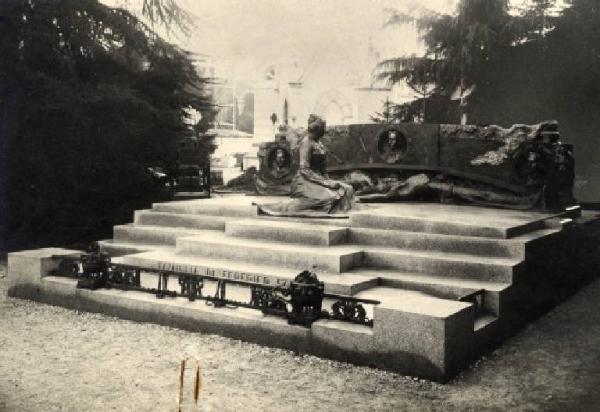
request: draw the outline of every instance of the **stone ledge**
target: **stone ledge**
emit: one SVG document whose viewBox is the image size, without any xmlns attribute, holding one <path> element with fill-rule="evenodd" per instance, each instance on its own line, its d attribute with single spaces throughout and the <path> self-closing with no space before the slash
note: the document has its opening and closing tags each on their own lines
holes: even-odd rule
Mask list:
<svg viewBox="0 0 600 412">
<path fill-rule="evenodd" d="M 38 284 L 45 275 L 58 267 L 59 263 L 51 258 L 55 255 L 70 255 L 75 253 L 79 254 L 83 253 L 82 251 L 59 248 L 43 248 L 31 250 L 8 253 L 7 270 L 9 284 L 9 288 L 15 285 L 23 283 Z"/>
<path fill-rule="evenodd" d="M 256 219 L 228 221 L 225 226 L 225 231 L 228 236 L 255 239 L 262 239 L 266 241 L 276 241 L 286 243 L 327 246 L 330 246 L 347 243 L 348 228 L 334 226 L 316 225 L 307 225 L 302 223 L 288 222 L 278 222 L 276 225 L 269 221 L 263 221 Z"/>
<path fill-rule="evenodd" d="M 212 277 L 246 281 L 271 285 L 286 285 L 302 271 L 298 269 L 231 261 L 220 259 L 213 259 L 196 256 L 177 255 L 172 251 L 153 251 L 129 255 L 114 259 L 113 262 L 143 267 L 154 270 L 160 269 L 192 274 L 201 274 Z M 325 289 L 327 293 L 351 295 L 378 284 L 379 278 L 375 275 L 365 276 L 327 272 L 319 272 L 319 277 L 325 284 Z"/>
</svg>

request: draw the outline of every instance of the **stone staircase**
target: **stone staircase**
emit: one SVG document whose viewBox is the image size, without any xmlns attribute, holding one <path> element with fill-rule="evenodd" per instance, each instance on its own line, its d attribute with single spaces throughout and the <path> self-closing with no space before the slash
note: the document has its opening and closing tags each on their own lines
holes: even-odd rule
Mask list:
<svg viewBox="0 0 600 412">
<path fill-rule="evenodd" d="M 474 315 L 471 329 L 474 333 L 497 322 L 506 312 L 511 293 L 518 285 L 518 276 L 526 276 L 524 269 L 529 244 L 559 232 L 562 227 L 555 222 L 569 215 L 529 213 L 468 207 L 424 204 L 395 204 L 372 207 L 349 214 L 349 219 L 322 219 L 280 218 L 257 216 L 251 197 L 237 197 L 153 204 L 153 209 L 136 211 L 134 223 L 114 227 L 114 239 L 100 242 L 103 249 L 124 263 L 153 268 L 172 264 L 186 271 L 198 270 L 235 273 L 275 279 L 291 279 L 302 270 L 313 269 L 325 283 L 326 291 L 377 299 L 399 308 L 440 317 L 439 308 L 448 308 L 441 314 L 448 317 L 473 305 L 457 301 L 460 297 L 481 290 L 485 291 L 484 311 Z"/>
<path fill-rule="evenodd" d="M 583 212 L 576 208 L 556 214 L 425 203 L 399 203 L 364 205 L 344 218 L 278 218 L 258 216 L 252 203 L 282 200 L 235 196 L 154 204 L 151 210 L 136 211 L 132 224 L 115 226 L 113 238 L 99 243 L 118 262 L 151 270 L 141 273 L 142 287 L 157 287 L 157 271 L 171 271 L 271 285 L 288 284 L 302 270 L 312 269 L 324 283 L 326 292 L 377 300 L 381 304 L 365 306 L 373 326 L 320 318 L 308 327 L 288 324 L 285 319 L 248 308 L 217 307 L 180 297 L 161 300 L 136 290 L 101 289 L 91 290 L 76 288 L 77 280 L 51 275 L 59 264 L 58 256 L 71 256 L 75 251 L 55 247 L 8 254 L 9 295 L 77 309 L 104 313 L 137 321 L 158 323 L 206 333 L 212 333 L 344 361 L 383 368 L 445 382 L 481 353 L 485 347 L 505 339 L 518 327 L 566 297 L 564 291 L 574 290 L 599 263 L 597 245 L 600 240 L 600 220 L 597 213 Z M 227 298 L 248 301 L 250 289 L 242 285 L 228 285 Z M 216 292 L 216 281 L 206 279 L 203 294 Z M 178 277 L 170 277 L 169 289 L 178 287 Z M 463 299 L 475 293 L 482 305 Z M 324 305 L 332 305 L 331 299 L 324 299 Z"/>
</svg>

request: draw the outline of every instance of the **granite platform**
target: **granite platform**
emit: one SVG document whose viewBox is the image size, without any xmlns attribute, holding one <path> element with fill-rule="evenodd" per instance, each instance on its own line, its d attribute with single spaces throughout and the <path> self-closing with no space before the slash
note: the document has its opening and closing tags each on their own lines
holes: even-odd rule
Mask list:
<svg viewBox="0 0 600 412">
<path fill-rule="evenodd" d="M 49 257 L 73 252 L 58 248 L 11 253 L 8 260 L 9 294 L 58 305 L 222 335 L 364 365 L 368 365 L 445 382 L 489 348 L 507 338 L 521 326 L 562 299 L 585 280 L 597 263 L 600 226 L 598 215 L 575 208 L 559 213 L 505 210 L 470 206 L 410 202 L 361 205 L 343 218 L 282 218 L 258 216 L 253 202 L 282 201 L 278 198 L 229 195 L 215 198 L 157 203 L 151 209 L 137 211 L 131 224 L 115 226 L 113 239 L 101 241 L 101 247 L 117 262 L 149 269 L 159 269 L 260 283 L 285 284 L 305 269 L 315 271 L 328 292 L 379 300 L 381 304 L 366 308 L 374 327 L 321 319 L 308 328 L 287 324 L 285 320 L 250 309 L 215 308 L 180 298 L 159 300 L 141 292 L 109 290 L 89 291 L 75 288 L 74 280 L 48 276 L 55 262 Z M 461 298 L 479 290 L 484 297 L 482 307 Z M 247 300 L 248 289 L 241 287 L 231 292 Z M 157 283 L 154 275 L 145 274 L 143 281 L 150 285 Z"/>
</svg>

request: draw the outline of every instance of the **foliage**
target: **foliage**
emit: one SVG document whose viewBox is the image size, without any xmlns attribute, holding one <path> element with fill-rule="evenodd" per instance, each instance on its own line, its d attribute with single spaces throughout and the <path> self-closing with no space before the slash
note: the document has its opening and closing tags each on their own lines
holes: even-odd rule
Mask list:
<svg viewBox="0 0 600 412">
<path fill-rule="evenodd" d="M 255 192 L 256 189 L 255 184 L 257 173 L 256 167 L 252 166 L 244 170 L 244 171 L 241 175 L 234 178 L 229 181 L 225 186 L 228 190 L 229 189 L 242 192 L 249 193 Z"/>
<path fill-rule="evenodd" d="M 162 24 L 169 31 L 175 24 L 184 34 L 188 35 L 193 26 L 193 22 L 191 16 L 177 4 L 176 0 L 143 0 L 142 9 L 143 14 L 149 18 L 151 22 Z"/>
<path fill-rule="evenodd" d="M 422 123 L 421 112 L 418 105 L 418 101 L 411 102 L 403 104 L 396 104 L 386 100 L 383 104 L 383 108 L 381 112 L 376 112 L 374 115 L 370 116 L 372 121 L 376 123 L 399 123 L 403 122 L 418 123 Z"/>
<path fill-rule="evenodd" d="M 550 23 L 543 36 L 533 36 L 531 40 L 515 47 L 495 69 L 495 80 L 472 95 L 468 109 L 469 117 L 478 122 L 505 124 L 520 122 L 536 122 L 543 119 L 558 119 L 563 138 L 575 146 L 578 195 L 584 201 L 598 201 L 600 197 L 600 162 L 598 158 L 598 131 L 600 127 L 600 76 L 600 8 L 597 0 L 570 0 L 565 9 L 548 19 Z"/>
<path fill-rule="evenodd" d="M 196 129 L 204 129 L 214 112 L 210 98 L 203 91 L 208 80 L 199 77 L 187 53 L 159 38 L 151 29 L 125 10 L 107 7 L 94 0 L 6 0 L 0 3 L 0 108 L 1 127 L 0 214 L 3 218 L 0 249 L 11 249 L 109 236 L 112 224 L 130 220 L 132 209 L 147 206 L 155 191 L 146 172 L 147 167 L 172 163 L 178 140 L 195 132 L 189 124 L 189 108 L 203 113 L 203 125 L 195 125 Z M 206 154 L 215 149 L 210 141 L 203 141 Z"/>
<path fill-rule="evenodd" d="M 380 64 L 381 76 L 393 83 L 401 81 L 429 86 L 441 96 L 451 97 L 453 92 L 462 86 L 471 86 L 471 93 L 463 97 L 462 112 L 466 113 L 470 123 L 510 125 L 516 123 L 535 123 L 547 119 L 557 119 L 564 139 L 575 145 L 579 191 L 582 200 L 595 201 L 600 197 L 600 162 L 597 158 L 600 102 L 600 7 L 597 0 L 570 0 L 563 2 L 552 0 L 531 0 L 521 9 L 506 10 L 502 2 L 488 12 L 483 13 L 480 2 L 462 0 L 456 14 L 450 16 L 434 15 L 417 16 L 413 18 L 422 30 L 427 52 L 423 58 L 401 58 Z M 458 113 L 450 119 L 443 116 L 455 112 L 456 101 L 447 98 L 445 105 L 449 109 L 431 113 L 433 96 L 426 98 L 425 122 L 457 122 L 460 117 Z M 418 108 L 419 102 L 406 103 Z"/>
<path fill-rule="evenodd" d="M 129 10 L 135 15 L 139 14 L 148 21 L 152 28 L 157 27 L 163 27 L 168 35 L 179 32 L 188 37 L 194 27 L 194 22 L 192 16 L 186 10 L 179 6 L 177 0 L 115 0 L 118 7 Z"/>
<path fill-rule="evenodd" d="M 508 0 L 461 0 L 454 15 L 442 15 L 420 8 L 416 16 L 407 15 L 393 10 L 388 24 L 404 24 L 408 22 L 416 23 L 425 46 L 424 56 L 404 56 L 381 61 L 378 66 L 377 78 L 394 84 L 403 81 L 424 99 L 433 96 L 450 96 L 457 94 L 463 107 L 467 96 L 476 86 L 490 81 L 489 72 L 513 45 L 526 38 L 531 29 L 527 19 L 509 14 Z"/>
<path fill-rule="evenodd" d="M 384 102 L 382 112 L 377 112 L 371 116 L 371 120 L 376 123 L 454 123 L 459 114 L 459 109 L 458 102 L 453 101 L 446 96 L 437 94 L 432 94 L 425 98 L 420 98 L 407 102 L 399 104 L 388 102 Z"/>
</svg>

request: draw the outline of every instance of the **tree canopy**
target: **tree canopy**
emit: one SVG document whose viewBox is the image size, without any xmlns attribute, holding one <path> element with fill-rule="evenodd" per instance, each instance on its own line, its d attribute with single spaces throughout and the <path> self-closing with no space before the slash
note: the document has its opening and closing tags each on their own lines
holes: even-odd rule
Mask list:
<svg viewBox="0 0 600 412">
<path fill-rule="evenodd" d="M 474 87 L 490 81 L 490 68 L 496 65 L 514 45 L 526 38 L 534 26 L 531 19 L 509 14 L 508 0 L 461 0 L 458 4 L 456 13 L 451 15 L 439 14 L 423 8 L 419 9 L 415 15 L 409 15 L 392 10 L 387 24 L 397 24 L 416 23 L 425 47 L 424 56 L 403 56 L 379 62 L 377 74 L 378 79 L 394 83 L 403 81 L 423 98 L 434 96 L 438 99 L 444 95 L 448 101 L 453 95 L 457 95 L 463 108 L 466 104 L 464 100 Z"/>
<path fill-rule="evenodd" d="M 205 128 L 215 109 L 205 87 L 211 80 L 199 77 L 189 54 L 161 39 L 146 25 L 126 10 L 108 7 L 95 0 L 5 0 L 0 3 L 0 95 L 0 163 L 0 213 L 4 221 L 0 228 L 5 250 L 29 245 L 34 238 L 40 245 L 109 235 L 112 224 L 130 220 L 133 208 L 147 205 L 155 194 L 146 172 L 147 167 L 167 164 L 175 159 L 177 141 L 196 132 L 189 118 L 190 108 L 200 112 Z M 207 155 L 215 149 L 211 140 L 201 142 Z"/>
<path fill-rule="evenodd" d="M 547 119 L 557 119 L 561 126 L 561 133 L 575 144 L 579 192 L 586 198 L 600 198 L 600 161 L 596 158 L 600 120 L 597 115 L 600 110 L 600 10 L 597 0 L 532 0 L 519 9 L 510 8 L 506 0 L 460 0 L 456 12 L 451 15 L 442 15 L 423 10 L 415 15 L 392 13 L 388 24 L 416 23 L 421 32 L 425 48 L 424 56 L 403 56 L 381 62 L 378 68 L 378 77 L 394 83 L 405 81 L 418 92 L 425 91 L 418 100 L 393 108 L 392 113 L 399 113 L 397 120 L 407 121 L 414 120 L 435 123 L 457 123 L 465 113 L 469 123 L 510 125 L 516 123 L 534 123 Z"/>
</svg>

